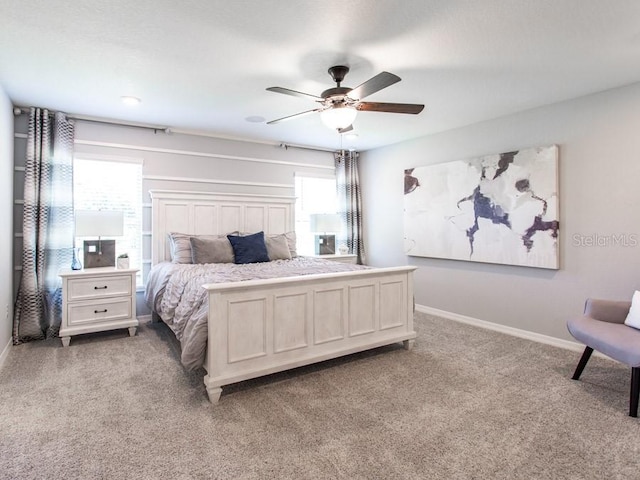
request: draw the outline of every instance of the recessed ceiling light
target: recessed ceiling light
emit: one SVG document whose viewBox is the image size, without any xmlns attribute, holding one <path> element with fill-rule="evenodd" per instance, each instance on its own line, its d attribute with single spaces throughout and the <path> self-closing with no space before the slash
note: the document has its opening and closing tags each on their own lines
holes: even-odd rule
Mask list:
<svg viewBox="0 0 640 480">
<path fill-rule="evenodd" d="M 261 123 L 265 121 L 266 120 L 264 117 L 260 116 L 248 116 L 250 117 L 246 117 L 245 120 L 252 123 Z"/>
<path fill-rule="evenodd" d="M 121 96 L 121 99 L 122 103 L 128 106 L 135 106 L 141 103 L 141 99 L 137 97 L 133 96 Z"/>
</svg>

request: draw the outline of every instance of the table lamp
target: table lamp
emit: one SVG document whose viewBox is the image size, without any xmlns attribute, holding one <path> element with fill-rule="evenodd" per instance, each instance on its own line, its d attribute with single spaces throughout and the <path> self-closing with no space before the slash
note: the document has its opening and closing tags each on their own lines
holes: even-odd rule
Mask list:
<svg viewBox="0 0 640 480">
<path fill-rule="evenodd" d="M 336 254 L 335 243 L 335 233 L 341 232 L 342 226 L 340 215 L 336 214 L 312 214 L 310 217 L 310 230 L 315 233 L 315 252 L 317 255 Z"/>
<path fill-rule="evenodd" d="M 75 235 L 78 237 L 98 237 L 98 240 L 84 240 L 84 268 L 106 267 L 115 266 L 116 262 L 115 247 L 115 240 L 102 240 L 102 237 L 123 236 L 123 212 L 119 211 L 93 210 L 75 210 Z"/>
</svg>

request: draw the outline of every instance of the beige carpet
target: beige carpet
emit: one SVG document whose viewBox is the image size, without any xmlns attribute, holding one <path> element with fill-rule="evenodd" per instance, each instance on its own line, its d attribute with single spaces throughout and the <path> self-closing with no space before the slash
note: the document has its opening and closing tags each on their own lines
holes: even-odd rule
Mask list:
<svg viewBox="0 0 640 480">
<path fill-rule="evenodd" d="M 640 478 L 640 420 L 627 417 L 630 372 L 623 365 L 593 357 L 580 382 L 569 380 L 579 354 L 417 313 L 416 324 L 419 336 L 414 350 L 408 352 L 395 346 L 227 387 L 217 408 L 208 403 L 202 380 L 203 372 L 186 373 L 179 363 L 176 342 L 163 324 L 144 324 L 132 339 L 123 331 L 72 338 L 71 347 L 63 350 L 58 341 L 36 342 L 14 348 L 0 374 L 0 479 L 189 479 L 193 478 L 290 479 L 565 479 Z"/>
</svg>

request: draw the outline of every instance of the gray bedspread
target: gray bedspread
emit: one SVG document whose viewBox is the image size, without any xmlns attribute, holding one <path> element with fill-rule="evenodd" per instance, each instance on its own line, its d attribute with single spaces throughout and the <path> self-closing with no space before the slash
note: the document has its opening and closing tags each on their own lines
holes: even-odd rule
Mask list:
<svg viewBox="0 0 640 480">
<path fill-rule="evenodd" d="M 297 257 L 290 260 L 278 260 L 269 262 L 238 265 L 234 264 L 178 264 L 163 262 L 153 267 L 148 277 L 145 295 L 145 302 L 174 332 L 182 347 L 181 361 L 186 368 L 193 369 L 203 366 L 207 343 L 208 297 L 207 292 L 201 285 L 213 283 L 237 282 L 251 280 L 290 277 L 314 274 L 350 271 L 370 268 L 364 266 L 341 263 L 312 257 Z"/>
</svg>

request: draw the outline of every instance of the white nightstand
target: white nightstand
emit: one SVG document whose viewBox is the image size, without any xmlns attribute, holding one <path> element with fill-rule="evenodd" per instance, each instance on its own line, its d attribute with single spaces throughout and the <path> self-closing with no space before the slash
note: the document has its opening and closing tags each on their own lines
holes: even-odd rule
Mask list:
<svg viewBox="0 0 640 480">
<path fill-rule="evenodd" d="M 137 269 L 118 269 L 111 267 L 104 268 L 92 268 L 84 270 L 63 270 L 59 272 L 63 285 L 62 322 L 59 333 L 63 346 L 69 346 L 71 336 L 80 334 L 117 329 L 128 328 L 130 336 L 134 336 L 139 323 L 136 317 L 136 275 Z"/>
<path fill-rule="evenodd" d="M 353 254 L 327 254 L 323 255 L 310 255 L 310 256 L 343 263 L 356 264 L 357 262 L 357 255 Z"/>
</svg>

